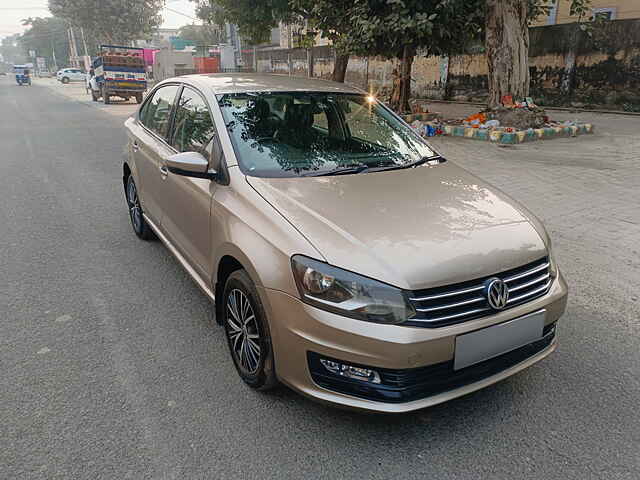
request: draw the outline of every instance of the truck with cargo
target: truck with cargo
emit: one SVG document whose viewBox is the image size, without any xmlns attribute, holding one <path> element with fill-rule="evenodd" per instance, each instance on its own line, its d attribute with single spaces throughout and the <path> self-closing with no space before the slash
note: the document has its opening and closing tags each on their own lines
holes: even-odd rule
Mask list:
<svg viewBox="0 0 640 480">
<path fill-rule="evenodd" d="M 92 64 L 95 80 L 91 82 L 91 95 L 95 102 L 101 97 L 105 104 L 109 104 L 113 96 L 128 100 L 135 97 L 137 103 L 141 103 L 147 87 L 146 71 L 142 48 L 111 45 L 100 45 L 97 57 L 93 59 Z"/>
</svg>

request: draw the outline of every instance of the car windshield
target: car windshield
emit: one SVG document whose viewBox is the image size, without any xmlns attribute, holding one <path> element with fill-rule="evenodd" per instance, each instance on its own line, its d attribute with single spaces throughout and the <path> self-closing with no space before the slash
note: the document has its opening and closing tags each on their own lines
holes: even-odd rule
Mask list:
<svg viewBox="0 0 640 480">
<path fill-rule="evenodd" d="M 372 97 L 361 94 L 344 94 L 313 92 L 256 92 L 218 95 L 218 101 L 241 168 L 245 174 L 262 177 L 287 177 L 332 174 L 344 169 L 346 173 L 356 173 L 366 168 L 402 167 L 436 155 L 434 151 L 415 133 Z"/>
</svg>

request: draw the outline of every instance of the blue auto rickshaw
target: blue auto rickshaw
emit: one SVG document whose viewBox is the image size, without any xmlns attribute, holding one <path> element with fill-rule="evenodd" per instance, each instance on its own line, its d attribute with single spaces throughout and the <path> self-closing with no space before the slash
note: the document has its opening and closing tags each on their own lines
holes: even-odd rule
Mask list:
<svg viewBox="0 0 640 480">
<path fill-rule="evenodd" d="M 16 81 L 20 86 L 25 85 L 31 85 L 31 81 L 30 68 L 25 65 L 14 65 L 13 69 L 15 74 Z"/>
</svg>

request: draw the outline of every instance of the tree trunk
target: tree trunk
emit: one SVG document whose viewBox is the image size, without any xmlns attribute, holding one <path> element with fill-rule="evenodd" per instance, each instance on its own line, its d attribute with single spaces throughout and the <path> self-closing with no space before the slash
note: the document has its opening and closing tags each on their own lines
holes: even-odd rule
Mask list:
<svg viewBox="0 0 640 480">
<path fill-rule="evenodd" d="M 412 66 L 415 54 L 415 50 L 405 46 L 403 54 L 403 66 L 401 72 L 402 76 L 400 102 L 400 111 L 410 113 L 411 109 L 409 102 L 411 95 L 411 80 Z"/>
<path fill-rule="evenodd" d="M 398 74 L 398 78 L 394 78 L 394 84 L 397 83 L 393 88 L 391 101 L 390 105 L 392 109 L 399 113 L 411 112 L 409 101 L 411 93 L 411 73 L 415 50 L 409 46 L 405 46 L 403 49 L 400 68 L 400 72 Z"/>
<path fill-rule="evenodd" d="M 338 54 L 335 59 L 333 72 L 332 73 L 332 80 L 338 82 L 344 82 L 349 59 L 349 54 Z"/>
<path fill-rule="evenodd" d="M 581 31 L 579 24 L 571 25 L 572 31 L 570 38 L 568 48 L 565 54 L 565 69 L 561 81 L 561 91 L 564 95 L 569 96 L 572 94 L 575 81 L 575 70 L 576 56 L 580 46 L 578 45 Z"/>
<path fill-rule="evenodd" d="M 528 5 L 528 0 L 487 0 L 486 23 L 486 47 L 488 66 L 489 108 L 495 108 L 501 105 L 501 100 L 504 95 L 512 95 L 514 101 L 521 101 L 529 95 L 529 69 L 528 64 L 529 36 L 527 19 Z"/>
<path fill-rule="evenodd" d="M 307 53 L 308 73 L 308 77 L 313 77 L 314 75 L 314 55 L 313 48 L 307 48 Z"/>
</svg>

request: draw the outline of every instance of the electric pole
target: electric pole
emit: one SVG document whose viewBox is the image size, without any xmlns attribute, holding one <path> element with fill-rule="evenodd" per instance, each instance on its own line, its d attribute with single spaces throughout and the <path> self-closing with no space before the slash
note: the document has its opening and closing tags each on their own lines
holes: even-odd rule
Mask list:
<svg viewBox="0 0 640 480">
<path fill-rule="evenodd" d="M 83 27 L 80 28 L 80 29 L 82 41 L 83 42 L 84 54 L 85 56 L 89 56 L 84 33 Z"/>
<path fill-rule="evenodd" d="M 53 38 L 51 40 L 52 55 L 53 63 L 53 69 L 54 69 L 53 73 L 56 73 L 58 69 L 57 64 L 56 56 L 55 52 L 55 48 Z"/>
<path fill-rule="evenodd" d="M 73 66 L 79 68 L 78 53 L 74 33 L 72 27 L 69 27 L 68 32 L 70 52 L 70 59 Z"/>
</svg>

